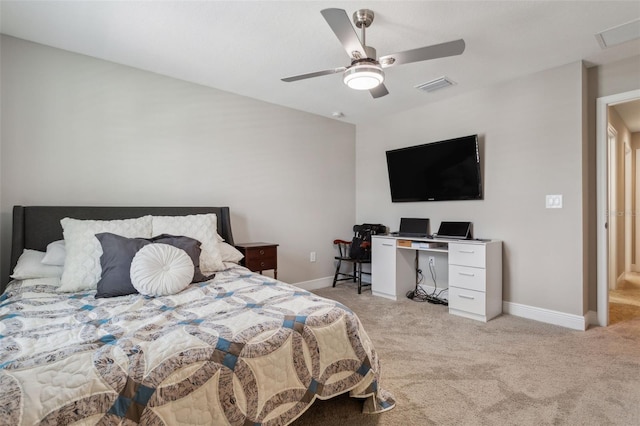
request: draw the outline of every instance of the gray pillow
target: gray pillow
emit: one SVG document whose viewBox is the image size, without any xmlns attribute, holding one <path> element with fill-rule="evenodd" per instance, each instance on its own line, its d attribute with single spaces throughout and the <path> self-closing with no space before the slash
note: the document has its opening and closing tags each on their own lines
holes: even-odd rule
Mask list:
<svg viewBox="0 0 640 426">
<path fill-rule="evenodd" d="M 131 263 L 133 258 L 140 249 L 148 244 L 159 243 L 171 245 L 184 250 L 192 260 L 195 268 L 193 282 L 206 281 L 212 277 L 206 277 L 200 272 L 199 263 L 201 250 L 199 241 L 185 236 L 176 236 L 165 234 L 148 239 L 142 238 L 128 238 L 110 233 L 97 233 L 96 237 L 102 246 L 103 253 L 100 259 L 102 270 L 101 278 L 97 284 L 96 298 L 103 298 L 134 294 L 139 292 L 133 287 L 130 276 Z"/>
</svg>

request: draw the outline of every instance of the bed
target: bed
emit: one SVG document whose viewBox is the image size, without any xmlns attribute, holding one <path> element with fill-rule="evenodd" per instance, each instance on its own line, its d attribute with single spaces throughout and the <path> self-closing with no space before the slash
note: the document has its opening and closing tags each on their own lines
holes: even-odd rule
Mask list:
<svg viewBox="0 0 640 426">
<path fill-rule="evenodd" d="M 237 256 L 223 258 L 223 266 L 201 281 L 195 280 L 200 266 L 204 272 L 204 244 L 197 240 L 194 246 L 202 247 L 202 257 L 168 243 L 110 232 L 92 233 L 103 249 L 97 288 L 62 291 L 78 254 L 69 230 L 76 226 L 111 224 L 151 217 L 154 231 L 156 217 L 182 224 L 186 218 L 214 217 L 213 229 L 221 248 L 223 243 L 234 245 L 228 207 L 34 207 L 14 206 L 11 264 L 18 279 L 12 280 L 0 298 L 0 420 L 2 424 L 146 424 L 277 425 L 292 423 L 317 399 L 327 399 L 347 392 L 363 401 L 363 413 L 378 413 L 395 407 L 393 396 L 380 386 L 380 363 L 372 344 L 356 315 L 344 305 L 249 270 L 239 265 Z M 171 264 L 181 275 L 188 271 L 193 281 L 175 293 L 147 293 L 146 275 L 134 276 L 134 267 L 147 248 L 162 249 L 175 256 Z M 129 261 L 134 287 L 144 293 L 104 296 L 106 277 L 117 269 L 105 260 L 112 251 L 116 258 L 127 251 L 106 246 L 107 236 L 125 244 L 143 244 Z M 49 256 L 59 241 L 67 243 L 61 276 L 35 278 L 15 272 L 24 270 L 24 253 Z M 165 291 L 162 285 L 151 289 Z"/>
</svg>

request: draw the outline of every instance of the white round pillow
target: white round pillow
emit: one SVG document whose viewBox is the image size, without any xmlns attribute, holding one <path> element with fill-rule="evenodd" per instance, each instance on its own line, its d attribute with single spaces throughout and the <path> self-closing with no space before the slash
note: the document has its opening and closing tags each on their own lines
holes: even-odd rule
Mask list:
<svg viewBox="0 0 640 426">
<path fill-rule="evenodd" d="M 193 262 L 187 253 L 183 250 L 167 244 L 158 243 L 145 245 L 137 252 L 132 261 L 130 271 L 130 277 L 134 288 L 141 294 L 149 296 L 163 296 L 178 293 L 189 285 L 193 278 L 195 269 Z"/>
</svg>

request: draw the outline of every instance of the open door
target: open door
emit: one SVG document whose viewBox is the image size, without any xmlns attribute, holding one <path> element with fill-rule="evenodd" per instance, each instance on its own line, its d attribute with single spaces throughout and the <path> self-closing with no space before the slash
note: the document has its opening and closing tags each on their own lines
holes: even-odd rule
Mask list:
<svg viewBox="0 0 640 426">
<path fill-rule="evenodd" d="M 609 325 L 609 290 L 611 282 L 615 284 L 616 276 L 616 268 L 612 268 L 618 261 L 617 248 L 612 259 L 610 251 L 614 241 L 609 237 L 614 235 L 618 238 L 618 226 L 625 226 L 621 222 L 625 214 L 618 215 L 621 210 L 623 214 L 626 206 L 612 210 L 608 207 L 620 204 L 616 201 L 611 205 L 610 171 L 609 156 L 611 154 L 608 112 L 608 107 L 623 103 L 640 99 L 640 89 L 628 92 L 604 97 L 597 99 L 596 121 L 597 135 L 596 147 L 597 167 L 597 304 L 598 325 L 603 326 Z"/>
</svg>

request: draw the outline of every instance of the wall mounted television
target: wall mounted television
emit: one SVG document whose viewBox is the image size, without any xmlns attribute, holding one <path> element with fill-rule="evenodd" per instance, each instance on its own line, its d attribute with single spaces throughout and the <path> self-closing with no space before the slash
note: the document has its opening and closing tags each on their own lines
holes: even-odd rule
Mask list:
<svg viewBox="0 0 640 426">
<path fill-rule="evenodd" d="M 483 199 L 480 159 L 477 134 L 463 137 L 387 151 L 386 155 L 392 202 L 440 201 L 451 200 L 478 200 Z"/>
</svg>

